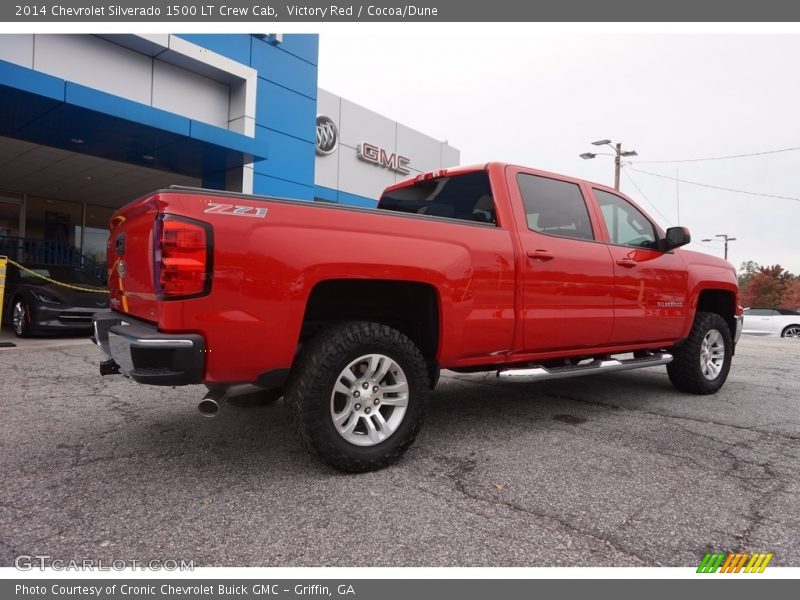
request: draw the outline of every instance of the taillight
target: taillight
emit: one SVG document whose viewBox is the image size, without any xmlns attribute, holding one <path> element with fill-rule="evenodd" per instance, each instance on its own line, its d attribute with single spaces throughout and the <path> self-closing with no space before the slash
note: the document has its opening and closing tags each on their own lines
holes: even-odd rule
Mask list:
<svg viewBox="0 0 800 600">
<path fill-rule="evenodd" d="M 161 300 L 196 297 L 206 295 L 210 292 L 213 253 L 212 232 L 208 224 L 191 219 L 169 215 L 160 215 L 156 223 L 154 257 L 154 269 L 156 293 Z"/>
</svg>

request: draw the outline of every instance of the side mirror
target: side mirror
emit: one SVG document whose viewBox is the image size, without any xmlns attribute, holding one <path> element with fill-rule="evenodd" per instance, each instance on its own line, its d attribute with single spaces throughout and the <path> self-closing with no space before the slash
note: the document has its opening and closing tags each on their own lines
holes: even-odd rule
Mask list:
<svg viewBox="0 0 800 600">
<path fill-rule="evenodd" d="M 691 242 L 691 236 L 688 228 L 678 226 L 676 227 L 671 227 L 666 230 L 666 235 L 662 242 L 662 249 L 666 251 L 683 246 Z"/>
</svg>

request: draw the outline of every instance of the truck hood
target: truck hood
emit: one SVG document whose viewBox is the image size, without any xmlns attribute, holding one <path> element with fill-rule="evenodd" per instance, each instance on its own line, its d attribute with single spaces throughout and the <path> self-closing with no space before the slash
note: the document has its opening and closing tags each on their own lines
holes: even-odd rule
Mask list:
<svg viewBox="0 0 800 600">
<path fill-rule="evenodd" d="M 705 274 L 707 276 L 723 277 L 723 280 L 737 281 L 737 271 L 733 264 L 728 261 L 722 259 L 708 254 L 684 249 L 680 249 L 679 252 L 687 266 Z"/>
</svg>

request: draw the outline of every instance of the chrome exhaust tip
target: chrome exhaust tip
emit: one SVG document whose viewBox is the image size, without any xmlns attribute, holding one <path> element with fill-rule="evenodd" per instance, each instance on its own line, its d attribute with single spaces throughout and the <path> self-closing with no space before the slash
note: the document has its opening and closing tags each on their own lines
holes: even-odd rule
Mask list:
<svg viewBox="0 0 800 600">
<path fill-rule="evenodd" d="M 198 411 L 204 416 L 208 418 L 212 418 L 218 415 L 224 398 L 224 395 L 210 392 L 198 404 Z"/>
</svg>

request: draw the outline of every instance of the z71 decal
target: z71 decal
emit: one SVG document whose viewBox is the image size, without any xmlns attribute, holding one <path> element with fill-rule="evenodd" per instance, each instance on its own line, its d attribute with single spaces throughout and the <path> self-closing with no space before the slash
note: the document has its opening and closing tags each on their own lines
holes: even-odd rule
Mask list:
<svg viewBox="0 0 800 600">
<path fill-rule="evenodd" d="M 218 214 L 236 216 L 260 218 L 265 218 L 267 214 L 268 210 L 266 207 L 260 207 L 236 205 L 213 203 L 209 203 L 208 208 L 203 212 L 207 214 Z"/>
</svg>

